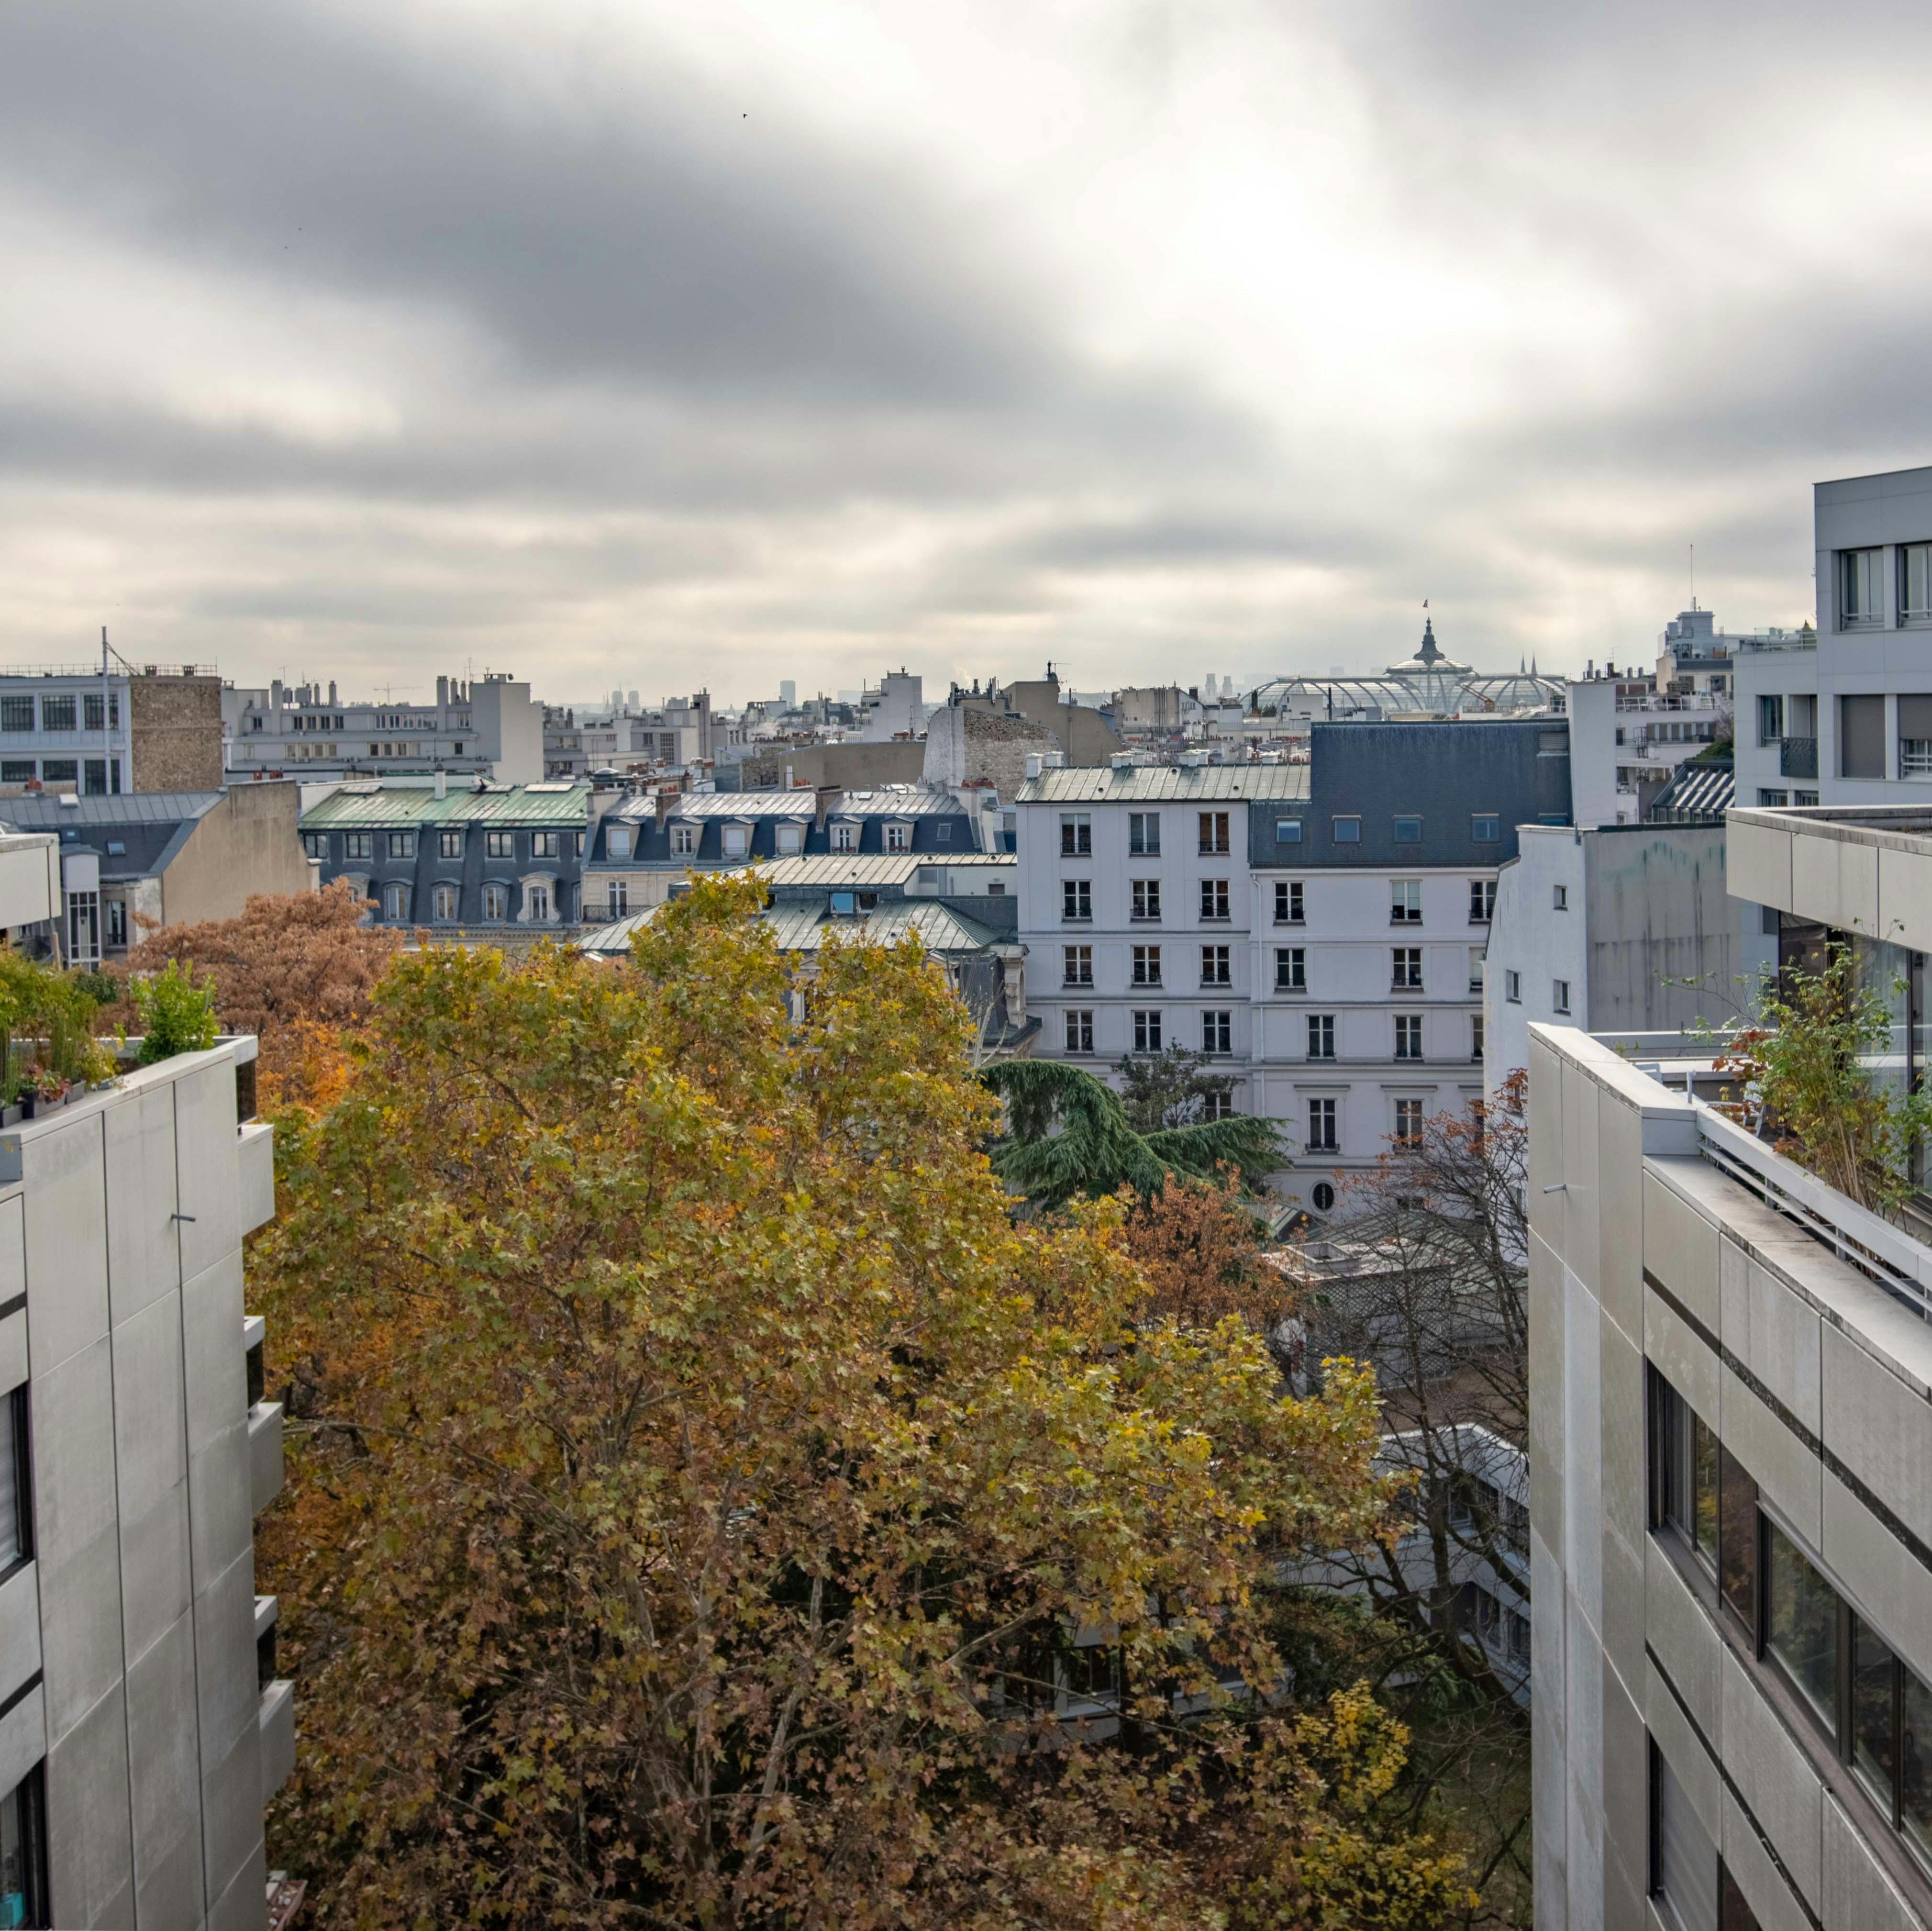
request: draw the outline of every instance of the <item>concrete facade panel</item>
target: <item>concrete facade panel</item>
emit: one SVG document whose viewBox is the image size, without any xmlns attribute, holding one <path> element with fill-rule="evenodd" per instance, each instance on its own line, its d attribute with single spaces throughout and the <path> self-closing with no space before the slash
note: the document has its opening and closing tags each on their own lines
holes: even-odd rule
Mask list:
<svg viewBox="0 0 1932 1931">
<path fill-rule="evenodd" d="M 198 1723 L 205 1764 L 222 1757 L 237 1736 L 253 1735 L 258 1714 L 259 1693 L 255 1668 L 254 1599 L 252 1557 L 244 1554 L 214 1585 L 196 1596 L 194 1617 L 197 1681 Z"/>
<path fill-rule="evenodd" d="M 1547 1045 L 1533 1034 L 1528 1044 L 1530 1106 L 1532 1116 L 1545 1124 L 1545 1131 L 1529 1135 L 1527 1153 L 1529 1218 L 1531 1228 L 1559 1258 L 1563 1257 L 1564 1219 L 1560 1194 L 1550 1191 L 1564 1180 L 1562 1063 Z"/>
<path fill-rule="evenodd" d="M 28 1561 L 18 1566 L 0 1583 L 0 1702 L 10 1697 L 42 1667 L 37 1565 Z M 12 1787 L 0 1783 L 0 1790 Z"/>
<path fill-rule="evenodd" d="M 194 1929 L 205 1914 L 196 1702 L 196 1666 L 191 1620 L 183 1615 L 128 1668 L 126 1687 L 136 1894 L 140 1925 Z"/>
<path fill-rule="evenodd" d="M 0 1322 L 0 1393 L 9 1393 L 28 1379 L 29 1368 L 26 1312 L 22 1308 Z"/>
<path fill-rule="evenodd" d="M 27 1282 L 26 1251 L 24 1194 L 16 1187 L 0 1200 L 0 1305 L 11 1302 L 26 1293 Z"/>
<path fill-rule="evenodd" d="M 146 1089 L 107 1108 L 103 1114 L 111 1319 L 116 1323 L 126 1320 L 165 1293 L 178 1289 L 180 1281 L 179 1234 L 173 1217 L 177 1209 L 173 1107 L 169 1091 L 164 1088 Z"/>
<path fill-rule="evenodd" d="M 1875 936 L 1880 934 L 1877 855 L 1874 848 L 1839 840 L 1799 836 L 1791 840 L 1792 908 L 1802 908 L 1804 915 L 1846 931 L 1857 931 Z"/>
<path fill-rule="evenodd" d="M 46 1761 L 49 1869 L 52 1921 L 59 1926 L 128 1926 L 134 1923 L 133 1853 L 128 1797 L 125 1704 L 118 1681 L 67 1735 L 51 1743 Z"/>
<path fill-rule="evenodd" d="M 32 1411 L 38 1539 L 37 1561 L 50 1736 L 56 1740 L 86 1714 L 119 1679 L 123 1657 L 110 1343 L 104 1338 L 36 1381 Z"/>
<path fill-rule="evenodd" d="M 262 1931 L 266 1922 L 266 1888 L 267 1871 L 265 1845 L 259 1837 L 210 1912 L 208 1931 Z"/>
<path fill-rule="evenodd" d="M 246 1422 L 237 1422 L 224 1435 L 190 1458 L 189 1479 L 191 1577 L 196 1592 L 205 1589 L 251 1548 L 251 1470 L 248 1460 Z"/>
<path fill-rule="evenodd" d="M 266 1806 L 293 1773 L 296 1759 L 293 1685 L 287 1680 L 278 1680 L 271 1683 L 262 1695 L 259 1714 L 262 1779 L 262 1801 Z"/>
<path fill-rule="evenodd" d="M 1719 1429 L 1725 1444 L 1756 1479 L 1761 1494 L 1784 1515 L 1803 1542 L 1815 1551 L 1822 1545 L 1822 1462 L 1726 1365 L 1722 1368 Z"/>
<path fill-rule="evenodd" d="M 1724 1785 L 1718 1766 L 1703 1744 L 1654 1662 L 1647 1662 L 1645 1694 L 1645 1716 L 1648 1732 L 1684 1790 L 1705 1830 L 1716 1843 L 1721 1830 Z M 1647 1806 L 1639 1842 L 1647 1842 L 1648 1826 Z"/>
<path fill-rule="evenodd" d="M 1602 1513 L 1602 1635 L 1608 1656 L 1627 1685 L 1640 1686 L 1642 1679 L 1644 1635 L 1644 1547 L 1646 1530 L 1646 1471 L 1643 1431 L 1629 1428 L 1627 1416 L 1644 1411 L 1643 1359 L 1638 1346 L 1601 1310 L 1600 1351 L 1602 1389 L 1600 1467 Z"/>
<path fill-rule="evenodd" d="M 218 1897 L 260 1852 L 262 1839 L 261 1757 L 258 1726 L 252 1709 L 244 1731 L 203 1775 L 204 1857 L 209 1889 Z M 257 1908 L 260 1908 L 261 1893 L 257 1890 Z"/>
<path fill-rule="evenodd" d="M 1555 1547 L 1562 1547 L 1564 1455 L 1564 1293 L 1561 1261 L 1540 1236 L 1532 1233 L 1529 1241 L 1528 1334 L 1529 1364 L 1529 1462 L 1532 1515 Z"/>
<path fill-rule="evenodd" d="M 1827 1793 L 1822 1806 L 1822 1901 L 1820 1914 L 1828 1931 L 1922 1931 L 1923 1919 L 1913 1911 L 1838 1803 Z"/>
<path fill-rule="evenodd" d="M 234 1067 L 225 1055 L 209 1056 L 211 1062 L 173 1081 L 178 1185 L 183 1220 L 180 1224 L 182 1266 L 184 1278 L 191 1278 L 224 1260 L 238 1249 L 242 1233 L 236 1169 L 237 1121 Z"/>
<path fill-rule="evenodd" d="M 1580 1603 L 1593 1632 L 1600 1631 L 1602 1619 L 1602 1552 L 1604 1517 L 1601 1462 L 1601 1389 L 1599 1311 L 1594 1299 L 1566 1268 L 1564 1276 L 1564 1565 L 1571 1593 Z"/>
<path fill-rule="evenodd" d="M 238 1137 L 238 1212 L 242 1233 L 251 1233 L 273 1219 L 274 1211 L 274 1176 L 272 1127 L 256 1122 L 242 1127 Z"/>
<path fill-rule="evenodd" d="M 1810 1931 L 1810 1923 L 1802 1904 L 1792 1892 L 1735 1797 L 1726 1791 L 1724 1798 L 1724 1830 L 1718 1843 L 1721 1855 L 1750 1908 L 1761 1931 Z"/>
<path fill-rule="evenodd" d="M 1718 1427 L 1721 1394 L 1721 1363 L 1718 1355 L 1680 1315 L 1654 1292 L 1646 1289 L 1645 1300 L 1645 1342 L 1646 1356 L 1672 1387 L 1713 1428 Z"/>
<path fill-rule="evenodd" d="M 1646 1697 L 1646 1666 L 1640 1660 L 1638 1675 L 1630 1682 L 1624 1679 L 1606 1658 L 1602 1683 L 1604 1840 L 1606 1879 L 1613 1860 L 1638 1857 L 1640 1869 L 1648 1833 L 1648 1794 L 1644 1746 L 1646 1723 L 1637 1699 Z M 1606 1921 L 1628 1920 L 1628 1914 L 1606 1911 Z"/>
<path fill-rule="evenodd" d="M 1646 1538 L 1646 1617 L 1649 1642 L 1702 1731 L 1714 1747 L 1720 1748 L 1723 1716 L 1718 1671 L 1723 1643 L 1707 1614 L 1654 1539 Z"/>
<path fill-rule="evenodd" d="M 1856 1495 L 1827 1470 L 1823 1475 L 1822 1540 L 1817 1545 L 1826 1563 L 1857 1609 L 1925 1682 L 1932 1682 L 1932 1577 Z"/>
<path fill-rule="evenodd" d="M 250 1411 L 248 1419 L 250 1472 L 250 1513 L 257 1514 L 268 1506 L 280 1491 L 284 1481 L 283 1410 L 281 1404 L 263 1402 Z"/>
<path fill-rule="evenodd" d="M 1771 906 L 1788 911 L 1795 909 L 1792 892 L 1792 839 L 1789 833 L 1768 827 L 1739 822 L 1727 827 L 1726 860 L 1729 888 L 1731 895 L 1749 903 Z"/>
<path fill-rule="evenodd" d="M 1564 1192 L 1556 1197 L 1564 1213 L 1564 1254 L 1566 1263 L 1594 1298 L 1600 1294 L 1600 1176 L 1598 1087 L 1580 1068 L 1567 1068 L 1564 1077 L 1563 1159 Z"/>
<path fill-rule="evenodd" d="M 1822 1322 L 1816 1310 L 1732 1239 L 1723 1242 L 1720 1271 L 1723 1284 L 1721 1339 L 1726 1350 L 1739 1359 L 1805 1429 L 1816 1437 L 1822 1430 Z"/>
<path fill-rule="evenodd" d="M 1797 1886 L 1815 1911 L 1822 1897 L 1821 1829 L 1823 1788 L 1806 1757 L 1733 1656 L 1726 1650 L 1723 1658 L 1724 1750 L 1725 1762 L 1741 1800 L 1751 1811 Z"/>
<path fill-rule="evenodd" d="M 1717 1228 L 1660 1177 L 1658 1169 L 1667 1163 L 1647 1164 L 1642 1182 L 1643 1264 L 1694 1317 L 1714 1334 L 1720 1320 Z"/>
<path fill-rule="evenodd" d="M 46 1745 L 44 1692 L 38 1686 L 28 1691 L 0 1721 L 0 1788 L 13 1788 L 45 1757 Z"/>
<path fill-rule="evenodd" d="M 238 1250 L 226 1254 L 218 1264 L 189 1278 L 182 1291 L 182 1324 L 184 1345 L 184 1380 L 188 1409 L 188 1448 L 192 1455 L 227 1437 L 236 1425 L 244 1423 L 248 1409 L 246 1364 L 239 1344 L 244 1317 L 242 1266 Z"/>
<path fill-rule="evenodd" d="M 188 1497 L 179 1294 L 171 1291 L 117 1327 L 111 1338 L 114 1370 L 114 1423 L 119 1467 L 118 1486 L 125 1653 L 130 1659 L 137 1656 L 187 1609 L 190 1593 Z"/>
<path fill-rule="evenodd" d="M 59 1365 L 106 1334 L 108 1323 L 104 1166 L 100 1116 L 91 1114 L 22 1135 L 22 1153 L 25 1188 L 24 1221 L 32 1367 L 36 1376 Z"/>
<path fill-rule="evenodd" d="M 1932 1542 L 1932 1405 L 1839 1330 L 1828 1324 L 1822 1329 L 1822 1411 L 1824 1437 L 1840 1461 L 1866 1482 L 1923 1542 Z"/>
<path fill-rule="evenodd" d="M 1640 1346 L 1643 1338 L 1641 1148 L 1643 1123 L 1634 1104 L 1609 1089 L 1598 1089 L 1598 1296 L 1606 1313 L 1626 1335 Z"/>
</svg>

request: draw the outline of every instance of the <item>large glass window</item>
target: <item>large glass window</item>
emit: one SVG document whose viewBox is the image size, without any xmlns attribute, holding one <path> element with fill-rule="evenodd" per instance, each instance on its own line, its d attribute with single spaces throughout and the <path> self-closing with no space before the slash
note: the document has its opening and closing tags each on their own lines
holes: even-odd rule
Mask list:
<svg viewBox="0 0 1932 1931">
<path fill-rule="evenodd" d="M 1919 543 L 1900 546 L 1900 619 L 1904 622 L 1932 619 L 1932 544 Z"/>
<path fill-rule="evenodd" d="M 1714 1575 L 1718 1565 L 1718 1446 L 1715 1434 L 1671 1384 L 1659 1377 L 1654 1385 L 1659 1437 L 1660 1480 L 1658 1503 L 1659 1516 L 1672 1524 Z"/>
<path fill-rule="evenodd" d="M 1840 557 L 1840 615 L 1846 625 L 1862 625 L 1881 621 L 1883 615 L 1882 550 L 1876 548 L 1842 551 Z"/>
<path fill-rule="evenodd" d="M 1756 1589 L 1758 1554 L 1758 1523 L 1756 1483 L 1743 1467 L 1720 1443 L 1718 1458 L 1719 1484 L 1718 1526 L 1720 1590 L 1725 1602 L 1754 1636 L 1757 1626 Z"/>
<path fill-rule="evenodd" d="M 1901 1671 L 1899 1758 L 1900 1816 L 1902 1827 L 1922 1854 L 1932 1858 L 1932 1691 L 1910 1671 Z"/>
<path fill-rule="evenodd" d="M 1851 1758 L 1854 1767 L 1888 1814 L 1892 1808 L 1892 1794 L 1895 1767 L 1894 1740 L 1896 1668 L 1891 1650 L 1871 1629 L 1855 1617 L 1852 1623 L 1850 1722 Z"/>
<path fill-rule="evenodd" d="M 1775 1524 L 1766 1524 L 1766 1571 L 1764 1641 L 1766 1650 L 1807 1699 L 1828 1732 L 1835 1736 L 1838 1641 L 1838 1599 L 1832 1587 Z"/>
<path fill-rule="evenodd" d="M 0 1573 L 32 1555 L 33 1547 L 31 1517 L 32 1487 L 28 1478 L 27 1392 L 24 1384 L 0 1400 Z"/>
<path fill-rule="evenodd" d="M 1129 815 L 1130 855 L 1157 855 L 1160 853 L 1160 815 L 1156 812 L 1135 812 Z"/>
</svg>

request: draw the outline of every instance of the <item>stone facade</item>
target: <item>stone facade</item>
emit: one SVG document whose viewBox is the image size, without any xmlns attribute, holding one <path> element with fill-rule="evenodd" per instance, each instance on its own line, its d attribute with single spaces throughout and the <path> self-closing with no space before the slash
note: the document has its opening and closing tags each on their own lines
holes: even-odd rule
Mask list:
<svg viewBox="0 0 1932 1931">
<path fill-rule="evenodd" d="M 223 783 L 222 686 L 219 677 L 155 672 L 130 677 L 128 681 L 131 734 L 130 789 L 138 793 L 219 790 Z"/>
</svg>

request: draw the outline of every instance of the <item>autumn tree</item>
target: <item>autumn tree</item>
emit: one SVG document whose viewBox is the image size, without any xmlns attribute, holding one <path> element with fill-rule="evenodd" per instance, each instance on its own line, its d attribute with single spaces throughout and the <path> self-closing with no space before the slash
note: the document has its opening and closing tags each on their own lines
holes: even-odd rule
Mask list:
<svg viewBox="0 0 1932 1931">
<path fill-rule="evenodd" d="M 374 990 L 401 942 L 398 932 L 364 924 L 367 905 L 346 880 L 337 880 L 316 893 L 251 896 L 238 917 L 154 929 L 129 952 L 124 969 L 129 977 L 155 973 L 175 962 L 214 984 L 217 1016 L 225 1029 L 259 1035 L 261 1071 L 277 1086 L 302 1098 L 331 1091 L 337 1076 L 335 1034 L 368 1011 Z M 140 1014 L 131 1000 L 109 1013 L 132 1032 L 140 1029 Z"/>
<path fill-rule="evenodd" d="M 1287 1278 L 1266 1259 L 1269 1243 L 1252 1197 L 1245 1194 L 1235 1173 L 1229 1170 L 1210 1179 L 1175 1175 L 1145 1199 L 1126 1194 L 1124 1242 L 1146 1284 L 1143 1314 L 1171 1317 L 1186 1326 L 1207 1327 L 1232 1314 L 1267 1335 L 1287 1312 L 1293 1298 Z"/>
<path fill-rule="evenodd" d="M 299 1767 L 271 1820 L 274 1857 L 308 1875 L 317 1925 L 1095 1927 L 1432 1926 L 1461 1902 L 1460 1863 L 1404 1822 L 1402 1729 L 1357 1686 L 1300 1705 L 1268 1634 L 1273 1577 L 1296 1551 L 1358 1542 L 1383 1520 L 1371 1389 L 1344 1371 L 1316 1398 L 1288 1397 L 1258 1337 L 1241 1323 L 1130 1319 L 1146 1297 L 1111 1199 L 1020 1224 L 983 1152 L 994 1103 L 969 1071 L 970 1022 L 916 945 L 829 944 L 802 1017 L 752 883 L 707 879 L 640 932 L 628 963 L 441 949 L 399 957 L 376 990 L 346 1089 L 326 1115 L 286 1134 L 283 1215 L 257 1250 L 256 1283 L 296 1406 L 288 1494 L 263 1524 L 263 1564 L 303 1688 Z M 1100 1725 L 1068 1713 L 1074 1669 L 1100 1698 Z"/>
<path fill-rule="evenodd" d="M 1433 1716 L 1411 1758 L 1410 1778 L 1418 1789 L 1453 1785 L 1483 1847 L 1477 1865 L 1489 1922 L 1528 1921 L 1528 1730 L 1516 1696 L 1528 1659 L 1509 1638 L 1526 1634 L 1529 1605 L 1528 1497 L 1516 1453 L 1526 1444 L 1528 1391 L 1526 1077 L 1520 1071 L 1504 1080 L 1484 1107 L 1431 1116 L 1413 1140 L 1396 1143 L 1344 1190 L 1334 1222 L 1289 1260 L 1301 1290 L 1308 1361 L 1337 1353 L 1372 1364 L 1390 1440 L 1384 1460 L 1411 1477 L 1403 1504 L 1408 1527 L 1400 1537 L 1336 1553 L 1326 1571 L 1359 1593 L 1388 1632 L 1386 1671 L 1440 1686 Z"/>
</svg>

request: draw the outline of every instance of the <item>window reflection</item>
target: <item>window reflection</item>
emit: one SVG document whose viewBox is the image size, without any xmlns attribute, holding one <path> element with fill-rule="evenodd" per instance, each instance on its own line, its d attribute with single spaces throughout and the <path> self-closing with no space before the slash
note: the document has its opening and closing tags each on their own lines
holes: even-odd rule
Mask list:
<svg viewBox="0 0 1932 1931">
<path fill-rule="evenodd" d="M 1835 1714 L 1838 1624 L 1836 1593 L 1776 1525 L 1766 1524 L 1766 1647 L 1814 1709 L 1828 1733 L 1837 1734 Z"/>
</svg>

